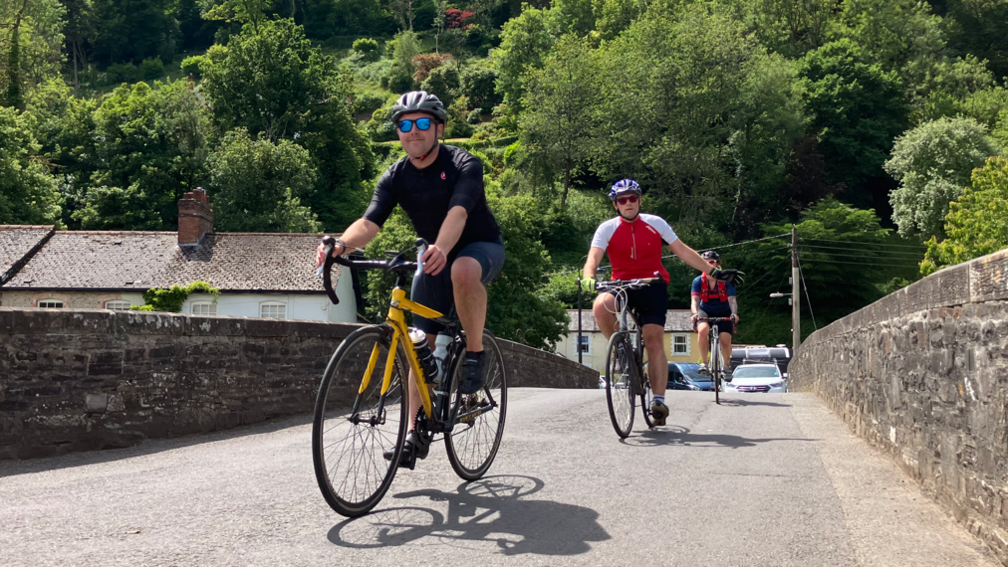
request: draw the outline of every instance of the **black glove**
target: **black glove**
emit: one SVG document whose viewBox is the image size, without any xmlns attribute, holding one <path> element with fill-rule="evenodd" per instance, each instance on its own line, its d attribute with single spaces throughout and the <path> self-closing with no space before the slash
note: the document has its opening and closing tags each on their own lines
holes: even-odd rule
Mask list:
<svg viewBox="0 0 1008 567">
<path fill-rule="evenodd" d="M 736 269 L 715 269 L 708 275 L 716 280 L 723 281 L 736 285 L 740 285 L 744 283 L 743 276 L 746 274 Z"/>
</svg>

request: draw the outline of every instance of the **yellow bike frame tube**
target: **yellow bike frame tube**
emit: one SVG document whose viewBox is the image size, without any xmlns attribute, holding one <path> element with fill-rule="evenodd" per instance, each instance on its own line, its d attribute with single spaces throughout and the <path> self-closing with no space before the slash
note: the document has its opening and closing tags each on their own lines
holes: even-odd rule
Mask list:
<svg viewBox="0 0 1008 567">
<path fill-rule="evenodd" d="M 424 382 L 424 387 L 420 387 L 423 381 L 418 378 L 422 376 L 418 359 L 411 340 L 404 338 L 403 343 L 409 364 L 414 374 L 418 379 L 417 388 L 425 413 L 429 417 L 433 415 L 433 409 L 429 391 Z M 408 333 L 403 311 L 399 307 L 391 306 L 386 322 L 392 326 L 394 335 L 393 342 L 393 352 L 396 339 L 401 336 L 408 337 Z M 418 306 L 437 317 L 442 316 L 433 310 L 405 299 L 405 291 L 399 287 L 392 290 L 393 304 L 398 302 L 400 306 L 407 307 L 403 305 L 404 302 L 414 306 Z M 389 385 L 387 378 L 383 388 L 383 394 Z M 390 372 L 387 367 L 386 372 Z"/>
<path fill-rule="evenodd" d="M 385 395 L 390 387 L 392 372 L 395 365 L 395 359 L 397 343 L 399 339 L 399 333 L 393 333 L 389 352 L 386 367 L 385 366 L 381 391 L 381 395 Z"/>
<path fill-rule="evenodd" d="M 371 353 L 367 367 L 358 393 L 363 394 L 369 383 L 378 359 L 380 349 L 380 345 L 376 342 Z"/>
</svg>

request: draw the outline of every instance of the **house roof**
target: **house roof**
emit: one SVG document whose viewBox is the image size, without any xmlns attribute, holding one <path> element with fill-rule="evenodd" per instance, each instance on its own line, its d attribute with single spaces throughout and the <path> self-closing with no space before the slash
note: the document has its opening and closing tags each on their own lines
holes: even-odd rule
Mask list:
<svg viewBox="0 0 1008 567">
<path fill-rule="evenodd" d="M 50 225 L 0 225 L 0 277 L 6 274 L 19 263 L 52 232 L 54 227 Z"/>
<path fill-rule="evenodd" d="M 693 327 L 690 321 L 691 312 L 687 309 L 681 310 L 668 310 L 666 316 L 666 322 L 664 328 L 664 332 L 693 332 Z M 600 332 L 597 322 L 591 309 L 583 309 L 581 312 L 581 324 L 582 332 Z M 578 309 L 567 309 L 569 319 L 568 328 L 568 332 L 577 332 L 578 326 Z"/>
<path fill-rule="evenodd" d="M 10 289 L 138 290 L 204 281 L 224 291 L 322 292 L 322 284 L 313 267 L 314 253 L 321 235 L 311 234 L 255 233 L 212 233 L 204 235 L 198 245 L 179 247 L 176 232 L 104 231 L 56 231 L 46 245 L 4 287 Z M 333 276 L 338 277 L 338 265 Z"/>
</svg>

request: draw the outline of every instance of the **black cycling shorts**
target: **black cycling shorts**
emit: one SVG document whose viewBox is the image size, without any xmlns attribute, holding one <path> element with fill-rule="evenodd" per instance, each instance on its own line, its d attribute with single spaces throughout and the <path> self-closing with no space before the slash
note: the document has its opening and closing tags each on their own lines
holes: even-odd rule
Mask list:
<svg viewBox="0 0 1008 567">
<path fill-rule="evenodd" d="M 656 324 L 664 327 L 666 321 L 667 307 L 667 284 L 660 280 L 639 289 L 627 289 L 626 294 L 630 308 L 634 311 L 641 326 L 648 324 Z M 614 296 L 613 292 L 608 292 Z"/>
<path fill-rule="evenodd" d="M 736 323 L 717 323 L 719 333 L 728 333 L 734 336 L 736 332 Z M 698 318 L 709 318 L 724 317 L 726 318 L 731 317 L 731 312 L 712 314 L 707 313 L 699 308 L 697 314 Z M 696 329 L 696 324 L 694 327 L 694 332 Z"/>
<path fill-rule="evenodd" d="M 450 316 L 454 307 L 454 296 L 451 278 L 451 268 L 455 259 L 451 259 L 436 276 L 422 274 L 415 276 L 412 282 L 411 300 L 441 312 L 446 317 Z M 481 267 L 481 281 L 485 287 L 498 275 L 504 263 L 505 255 L 503 240 L 499 237 L 495 242 L 480 241 L 471 243 L 462 248 L 457 257 L 471 257 L 478 261 Z M 443 325 L 431 320 L 413 314 L 414 325 L 428 334 L 435 334 L 444 329 Z"/>
</svg>

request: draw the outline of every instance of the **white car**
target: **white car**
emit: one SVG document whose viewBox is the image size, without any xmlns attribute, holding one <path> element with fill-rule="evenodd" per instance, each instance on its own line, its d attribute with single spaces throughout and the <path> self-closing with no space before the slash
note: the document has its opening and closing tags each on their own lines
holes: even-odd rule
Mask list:
<svg viewBox="0 0 1008 567">
<path fill-rule="evenodd" d="M 752 392 L 763 393 L 786 393 L 786 381 L 776 364 L 766 363 L 757 363 L 755 364 L 745 364 L 737 367 L 733 373 L 733 382 L 724 384 L 724 391 L 730 393 L 748 393 Z"/>
</svg>

